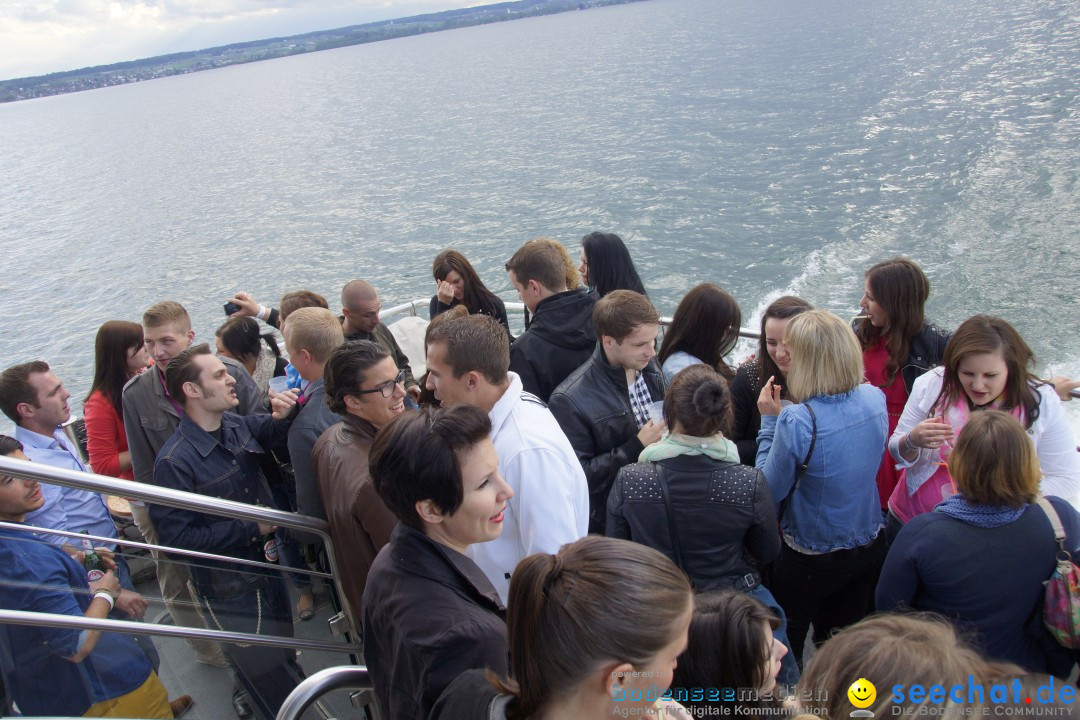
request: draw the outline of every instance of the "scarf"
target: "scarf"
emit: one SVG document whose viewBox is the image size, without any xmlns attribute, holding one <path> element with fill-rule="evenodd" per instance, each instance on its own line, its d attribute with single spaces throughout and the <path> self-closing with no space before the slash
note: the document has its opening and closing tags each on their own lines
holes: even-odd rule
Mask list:
<svg viewBox="0 0 1080 720">
<path fill-rule="evenodd" d="M 977 527 L 988 528 L 997 527 L 1011 523 L 1020 518 L 1028 508 L 1028 504 L 1015 508 L 971 503 L 963 494 L 956 494 L 944 500 L 934 508 L 934 512 L 939 512 L 953 518 Z"/>
<path fill-rule="evenodd" d="M 650 445 L 643 449 L 638 458 L 639 462 L 654 462 L 684 455 L 704 455 L 718 461 L 738 463 L 740 461 L 737 448 L 734 442 L 724 437 L 723 433 L 718 433 L 712 437 L 704 438 L 674 433 L 667 435 L 659 441 Z"/>
<path fill-rule="evenodd" d="M 273 377 L 276 365 L 277 357 L 265 344 L 261 349 L 256 361 L 256 365 L 255 370 L 252 376 L 256 384 L 259 388 L 261 396 L 265 396 L 268 391 L 270 377 Z"/>
</svg>

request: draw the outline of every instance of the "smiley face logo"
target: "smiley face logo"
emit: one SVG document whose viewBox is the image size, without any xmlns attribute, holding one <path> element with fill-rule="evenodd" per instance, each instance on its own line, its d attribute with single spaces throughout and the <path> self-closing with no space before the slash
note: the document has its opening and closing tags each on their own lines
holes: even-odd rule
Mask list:
<svg viewBox="0 0 1080 720">
<path fill-rule="evenodd" d="M 857 708 L 864 709 L 870 706 L 876 700 L 876 688 L 872 683 L 864 678 L 860 678 L 849 687 L 848 692 L 848 697 L 851 704 Z"/>
</svg>

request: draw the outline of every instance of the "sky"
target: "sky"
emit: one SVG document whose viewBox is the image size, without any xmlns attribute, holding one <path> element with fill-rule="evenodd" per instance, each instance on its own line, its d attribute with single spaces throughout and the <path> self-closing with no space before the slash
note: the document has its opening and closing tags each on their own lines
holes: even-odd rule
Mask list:
<svg viewBox="0 0 1080 720">
<path fill-rule="evenodd" d="M 489 4 L 499 0 L 0 0 L 0 80 L 32 76 L 244 41 L 295 34 L 455 8 Z"/>
</svg>

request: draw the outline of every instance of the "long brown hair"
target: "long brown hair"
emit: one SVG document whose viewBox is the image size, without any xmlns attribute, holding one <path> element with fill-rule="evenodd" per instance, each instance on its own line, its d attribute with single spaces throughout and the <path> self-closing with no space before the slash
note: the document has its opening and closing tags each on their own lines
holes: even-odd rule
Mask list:
<svg viewBox="0 0 1080 720">
<path fill-rule="evenodd" d="M 772 302 L 766 309 L 762 315 L 760 323 L 760 331 L 757 355 L 761 370 L 758 386 L 754 389 L 759 392 L 770 376 L 779 379 L 785 377 L 768 353 L 767 341 L 765 333 L 766 322 L 770 319 L 787 320 L 813 308 L 809 302 L 799 297 L 793 296 L 781 296 Z"/>
<path fill-rule="evenodd" d="M 963 399 L 973 411 L 974 407 L 964 390 L 959 375 L 959 365 L 967 356 L 981 354 L 992 354 L 1000 350 L 1007 367 L 1008 374 L 1000 408 L 1006 412 L 1018 407 L 1023 408 L 1025 428 L 1029 428 L 1039 415 L 1039 396 L 1035 388 L 1043 382 L 1031 371 L 1035 364 L 1034 353 L 1019 334 L 1007 321 L 995 316 L 980 314 L 969 318 L 959 326 L 946 347 L 943 359 L 944 374 L 942 388 L 933 406 L 935 413 L 940 413 Z"/>
<path fill-rule="evenodd" d="M 882 306 L 888 317 L 887 328 L 874 327 L 867 318 L 857 322 L 856 333 L 864 350 L 875 346 L 884 335 L 889 359 L 886 365 L 886 378 L 883 387 L 891 385 L 907 360 L 912 340 L 921 332 L 925 324 L 924 308 L 930 292 L 930 283 L 920 266 L 907 258 L 897 257 L 876 264 L 866 272 L 865 277 L 876 303 Z"/>
<path fill-rule="evenodd" d="M 678 351 L 686 352 L 713 368 L 727 379 L 734 377 L 734 370 L 723 360 L 733 349 L 738 340 L 742 317 L 738 304 L 732 295 L 713 283 L 702 283 L 690 290 L 683 298 L 677 307 L 670 327 L 666 330 L 658 355 L 658 363 L 663 364 L 669 356 Z"/>
<path fill-rule="evenodd" d="M 687 576 L 659 551 L 631 541 L 589 535 L 560 549 L 558 555 L 534 554 L 520 561 L 510 582 L 507 622 L 513 680 L 487 676 L 499 690 L 517 698 L 506 711 L 508 720 L 531 718 L 553 700 L 571 693 L 584 679 L 612 660 L 642 668 L 674 639 L 674 635 L 691 605 L 691 589 Z"/>
<path fill-rule="evenodd" d="M 94 376 L 87 399 L 96 391 L 100 391 L 113 407 L 119 417 L 123 418 L 122 405 L 122 390 L 129 378 L 127 361 L 129 352 L 142 346 L 144 342 L 143 327 L 135 322 L 115 320 L 106 322 L 99 328 L 95 340 L 95 357 Z"/>
<path fill-rule="evenodd" d="M 470 313 L 482 313 L 493 316 L 497 315 L 498 299 L 483 283 L 474 269 L 466 258 L 458 251 L 448 248 L 437 255 L 433 263 L 433 277 L 438 281 L 444 281 L 450 272 L 455 271 L 459 274 L 463 282 L 463 294 L 462 303 L 466 306 Z"/>
</svg>

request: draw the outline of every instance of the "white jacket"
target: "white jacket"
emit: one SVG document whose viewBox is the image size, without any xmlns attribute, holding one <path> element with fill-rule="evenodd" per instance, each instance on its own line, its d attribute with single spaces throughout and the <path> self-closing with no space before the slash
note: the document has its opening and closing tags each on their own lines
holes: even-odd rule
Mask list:
<svg viewBox="0 0 1080 720">
<path fill-rule="evenodd" d="M 587 535 L 589 505 L 588 486 L 583 470 L 570 443 L 546 405 L 534 395 L 523 391 L 522 383 L 517 373 L 509 372 L 510 385 L 489 414 L 492 425 L 492 439 L 499 458 L 499 472 L 515 492 L 505 511 L 501 536 L 493 541 L 470 545 L 468 554 L 489 578 L 505 604 L 508 600 L 509 578 L 519 561 L 533 553 L 556 553 L 562 545 Z"/>
<path fill-rule="evenodd" d="M 1042 385 L 1037 388 L 1039 396 L 1039 415 L 1028 431 L 1036 450 L 1043 475 L 1040 488 L 1041 495 L 1061 497 L 1080 511 L 1080 453 L 1056 391 L 1052 385 Z M 943 367 L 936 367 L 916 379 L 902 415 L 889 441 L 889 449 L 899 468 L 907 468 L 908 474 L 925 474 L 928 478 L 935 470 L 936 450 L 922 448 L 914 462 L 908 463 L 900 453 L 900 439 L 923 420 L 929 418 L 931 408 L 940 393 L 943 382 Z"/>
</svg>

